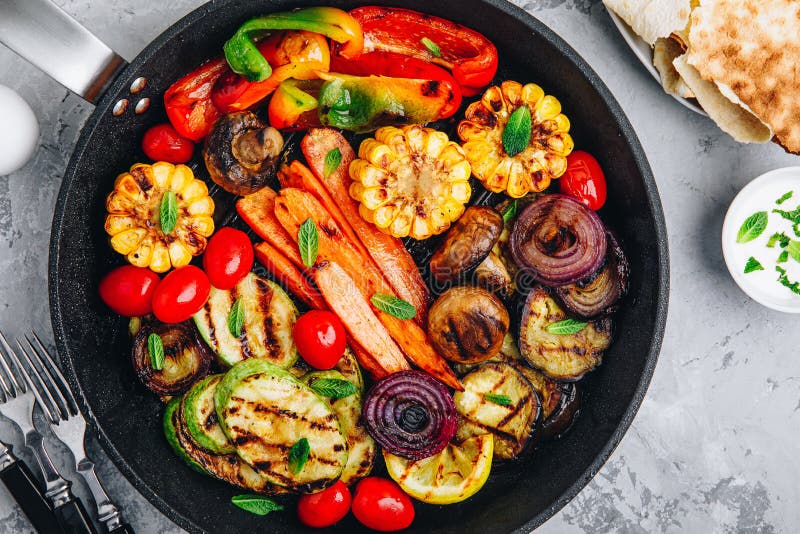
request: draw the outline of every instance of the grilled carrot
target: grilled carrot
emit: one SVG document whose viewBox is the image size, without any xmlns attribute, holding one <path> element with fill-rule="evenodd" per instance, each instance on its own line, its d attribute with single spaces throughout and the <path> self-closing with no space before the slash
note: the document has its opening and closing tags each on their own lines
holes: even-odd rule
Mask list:
<svg viewBox="0 0 800 534">
<path fill-rule="evenodd" d="M 380 369 L 372 374 L 385 375 L 408 369 L 409 367 L 400 349 L 376 316 L 369 303 L 361 293 L 352 278 L 336 263 L 322 260 L 312 271 L 312 275 L 330 309 L 339 316 L 346 329 L 355 342 L 369 354 L 375 357 Z"/>
<path fill-rule="evenodd" d="M 276 280 L 311 308 L 316 309 L 326 309 L 325 301 L 319 293 L 305 277 L 301 271 L 280 251 L 267 242 L 261 242 L 254 246 L 255 255 L 258 261 L 274 276 Z"/>
<path fill-rule="evenodd" d="M 334 220 L 319 202 L 311 194 L 298 189 L 289 188 L 283 189 L 275 201 L 275 216 L 290 236 L 297 236 L 301 224 L 309 218 L 314 221 L 318 229 L 318 261 L 335 262 L 352 278 L 364 299 L 368 299 L 377 293 L 395 295 L 394 291 L 369 258 L 362 256 L 343 234 Z M 378 317 L 393 339 L 398 343 L 412 363 L 454 389 L 462 390 L 462 386 L 442 357 L 438 355 L 430 344 L 424 331 L 415 322 L 402 320 L 376 309 Z"/>
<path fill-rule="evenodd" d="M 266 241 L 287 258 L 302 272 L 305 268 L 294 240 L 277 220 L 274 214 L 274 204 L 277 193 L 268 186 L 254 193 L 243 197 L 236 202 L 236 208 L 239 215 L 253 230 L 258 236 Z"/>
<path fill-rule="evenodd" d="M 415 262 L 400 240 L 382 232 L 372 224 L 363 219 L 359 212 L 358 203 L 349 196 L 349 187 L 352 182 L 348 171 L 350 164 L 355 158 L 355 153 L 350 145 L 340 132 L 331 128 L 314 128 L 301 141 L 301 148 L 311 170 L 317 179 L 315 184 L 303 182 L 303 187 L 310 192 L 336 217 L 337 210 L 343 215 L 343 220 L 349 224 L 358 238 L 399 297 L 414 305 L 418 312 L 418 323 L 425 329 L 427 320 L 427 310 L 430 303 L 430 294 Z M 324 167 L 327 154 L 333 149 L 339 149 L 342 157 L 340 165 L 326 177 Z M 330 208 L 335 205 L 336 210 Z"/>
</svg>

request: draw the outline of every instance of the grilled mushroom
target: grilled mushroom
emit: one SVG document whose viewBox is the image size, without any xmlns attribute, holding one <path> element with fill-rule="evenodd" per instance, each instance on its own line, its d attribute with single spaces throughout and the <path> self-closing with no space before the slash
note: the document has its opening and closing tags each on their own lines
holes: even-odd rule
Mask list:
<svg viewBox="0 0 800 534">
<path fill-rule="evenodd" d="M 492 208 L 484 206 L 472 206 L 467 209 L 455 225 L 449 230 L 442 243 L 433 255 L 430 261 L 430 272 L 440 284 L 457 280 L 470 272 L 487 257 L 498 240 L 503 229 L 503 220 L 501 215 Z"/>
<path fill-rule="evenodd" d="M 279 156 L 283 148 L 283 138 L 279 131 L 265 124 L 253 113 L 245 111 L 232 113 L 220 117 L 214 125 L 206 141 L 203 152 L 206 167 L 213 181 L 229 192 L 239 195 L 249 194 L 265 186 L 276 176 Z"/>
<path fill-rule="evenodd" d="M 444 293 L 434 304 L 429 311 L 428 324 L 428 332 L 431 342 L 439 353 L 448 360 L 458 363 L 478 363 L 496 356 L 502 347 L 504 337 L 508 331 L 510 319 L 507 310 L 496 296 L 482 288 L 472 287 L 455 287 Z"/>
</svg>

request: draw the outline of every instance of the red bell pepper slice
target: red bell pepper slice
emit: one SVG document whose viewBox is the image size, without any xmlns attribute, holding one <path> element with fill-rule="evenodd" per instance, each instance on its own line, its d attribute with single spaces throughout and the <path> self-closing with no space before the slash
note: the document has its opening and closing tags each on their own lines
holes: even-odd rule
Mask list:
<svg viewBox="0 0 800 534">
<path fill-rule="evenodd" d="M 197 142 L 203 139 L 221 114 L 211 101 L 210 94 L 215 83 L 228 69 L 227 63 L 224 58 L 218 58 L 202 65 L 174 83 L 166 90 L 164 97 L 165 109 L 170 122 L 180 135 Z"/>
<path fill-rule="evenodd" d="M 453 115 L 459 109 L 462 99 L 461 89 L 451 74 L 442 68 L 422 59 L 393 52 L 381 51 L 364 53 L 353 59 L 347 59 L 335 54 L 331 59 L 331 71 L 333 72 L 358 76 L 368 76 L 372 75 L 388 77 L 439 81 L 451 91 L 452 95 L 446 107 L 442 109 L 439 118 L 447 118 Z"/>
<path fill-rule="evenodd" d="M 498 65 L 498 52 L 493 43 L 479 32 L 448 20 L 407 9 L 377 6 L 363 6 L 349 12 L 361 25 L 364 39 L 363 52 L 388 51 L 410 56 L 438 64 L 450 70 L 466 96 L 477 94 L 481 88 L 489 84 L 495 76 Z"/>
<path fill-rule="evenodd" d="M 317 71 L 329 71 L 330 59 L 330 52 L 327 39 L 319 34 L 306 31 L 282 31 L 271 35 L 258 44 L 258 50 L 273 67 L 271 75 L 261 82 L 250 82 L 243 76 L 230 71 L 220 78 L 214 86 L 211 96 L 215 106 L 226 113 L 250 108 L 264 100 L 268 96 L 284 81 L 288 79 L 307 80 L 317 78 Z"/>
</svg>

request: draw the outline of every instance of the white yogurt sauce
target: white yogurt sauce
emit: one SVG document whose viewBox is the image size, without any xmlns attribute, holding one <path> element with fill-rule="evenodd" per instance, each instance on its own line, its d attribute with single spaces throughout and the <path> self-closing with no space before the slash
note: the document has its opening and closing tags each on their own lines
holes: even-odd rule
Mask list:
<svg viewBox="0 0 800 534">
<path fill-rule="evenodd" d="M 775 170 L 758 177 L 741 190 L 728 209 L 722 232 L 722 248 L 727 266 L 734 280 L 745 293 L 758 302 L 775 310 L 792 313 L 800 313 L 800 297 L 778 281 L 779 274 L 775 265 L 782 267 L 790 281 L 800 281 L 800 263 L 789 256 L 788 262 L 778 264 L 777 260 L 783 250 L 778 243 L 774 248 L 767 248 L 767 243 L 773 234 L 782 232 L 792 240 L 800 240 L 793 230 L 791 222 L 772 210 L 776 209 L 791 211 L 800 206 L 800 167 L 790 167 Z M 767 228 L 755 239 L 746 243 L 736 243 L 737 235 L 744 221 L 758 211 L 766 211 L 768 215 Z M 759 261 L 765 269 L 744 274 L 745 265 L 751 256 Z M 777 206 L 776 201 L 789 191 L 793 191 L 792 197 Z"/>
</svg>

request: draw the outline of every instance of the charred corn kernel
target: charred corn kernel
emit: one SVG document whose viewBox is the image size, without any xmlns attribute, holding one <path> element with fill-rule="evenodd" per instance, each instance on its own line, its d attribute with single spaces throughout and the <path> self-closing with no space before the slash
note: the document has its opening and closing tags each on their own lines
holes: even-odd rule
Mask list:
<svg viewBox="0 0 800 534">
<path fill-rule="evenodd" d="M 471 166 L 471 172 L 492 192 L 504 192 L 513 198 L 520 198 L 531 192 L 538 192 L 547 188 L 552 180 L 561 177 L 566 170 L 566 157 L 573 151 L 574 143 L 569 133 L 570 121 L 563 113 L 559 99 L 547 94 L 536 84 L 522 84 L 512 81 L 505 81 L 499 86 L 492 86 L 485 91 L 480 100 L 470 105 L 457 129 L 464 153 Z M 505 152 L 502 139 L 504 130 L 512 113 L 525 104 L 531 111 L 531 136 L 528 146 L 513 157 Z"/>
<path fill-rule="evenodd" d="M 384 127 L 377 130 L 374 137 L 363 140 L 358 151 L 358 158 L 350 164 L 349 173 L 353 181 L 349 190 L 350 196 L 359 202 L 359 212 L 365 220 L 374 224 L 383 231 L 397 237 L 411 236 L 416 239 L 423 239 L 443 232 L 462 214 L 471 194 L 469 182 L 471 167 L 461 147 L 450 140 L 444 133 L 417 125 L 402 127 Z"/>
<path fill-rule="evenodd" d="M 142 267 L 148 267 L 159 274 L 173 268 L 187 265 L 193 257 L 203 253 L 208 238 L 214 231 L 213 213 L 214 203 L 204 182 L 195 178 L 189 166 L 158 162 L 153 164 L 134 164 L 129 172 L 119 175 L 114 182 L 114 189 L 106 199 L 107 216 L 104 227 L 113 249 L 126 257 L 131 264 Z M 165 234 L 161 228 L 160 211 L 163 195 L 169 191 L 174 191 L 177 200 L 176 223 L 172 232 Z"/>
</svg>

